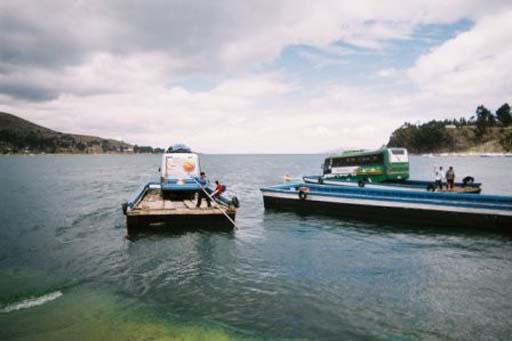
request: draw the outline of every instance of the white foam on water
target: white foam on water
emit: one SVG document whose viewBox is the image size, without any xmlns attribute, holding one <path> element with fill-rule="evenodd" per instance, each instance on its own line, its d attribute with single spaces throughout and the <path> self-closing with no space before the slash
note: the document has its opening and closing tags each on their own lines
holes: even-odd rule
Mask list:
<svg viewBox="0 0 512 341">
<path fill-rule="evenodd" d="M 32 297 L 6 306 L 0 309 L 0 313 L 7 313 L 18 310 L 23 309 L 31 308 L 37 306 L 39 306 L 56 299 L 63 295 L 61 291 L 56 291 L 51 293 L 43 295 L 39 297 Z"/>
</svg>

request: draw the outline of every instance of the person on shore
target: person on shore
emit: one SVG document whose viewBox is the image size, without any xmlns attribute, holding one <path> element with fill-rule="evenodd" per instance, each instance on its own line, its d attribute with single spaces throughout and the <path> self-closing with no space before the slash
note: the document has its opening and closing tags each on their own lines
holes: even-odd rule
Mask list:
<svg viewBox="0 0 512 341">
<path fill-rule="evenodd" d="M 441 172 L 442 168 L 441 166 L 438 170 L 437 167 L 434 167 L 434 177 L 435 181 L 434 188 L 435 190 L 439 188 L 439 190 L 442 190 L 442 170 Z"/>
<path fill-rule="evenodd" d="M 198 194 L 198 198 L 196 206 L 198 209 L 201 205 L 203 197 L 205 199 L 206 199 L 208 207 L 211 207 L 211 201 L 210 197 L 206 194 L 204 189 L 208 187 L 209 185 L 209 181 L 207 177 L 206 176 L 205 172 L 201 172 L 199 178 L 196 178 L 197 181 L 202 188 L 199 190 Z"/>
<path fill-rule="evenodd" d="M 455 178 L 455 173 L 452 166 L 451 165 L 446 173 L 447 185 L 447 187 L 449 191 L 453 191 Z"/>
<path fill-rule="evenodd" d="M 212 192 L 212 197 L 217 197 L 221 195 L 225 190 L 225 186 L 221 184 L 218 180 L 215 181 L 216 187 L 213 193 Z"/>
<path fill-rule="evenodd" d="M 441 182 L 440 189 L 442 192 L 443 186 L 443 184 L 447 183 L 446 182 L 446 176 L 442 166 L 439 167 L 439 171 L 441 178 Z"/>
</svg>

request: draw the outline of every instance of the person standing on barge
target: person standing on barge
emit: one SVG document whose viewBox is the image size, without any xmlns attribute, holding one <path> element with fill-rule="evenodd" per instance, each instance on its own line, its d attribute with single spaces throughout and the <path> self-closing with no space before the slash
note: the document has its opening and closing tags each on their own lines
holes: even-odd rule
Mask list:
<svg viewBox="0 0 512 341">
<path fill-rule="evenodd" d="M 197 181 L 202 188 L 199 190 L 198 194 L 198 198 L 196 206 L 197 209 L 201 206 L 202 200 L 204 197 L 206 199 L 208 207 L 211 207 L 211 200 L 209 196 L 205 193 L 205 189 L 209 186 L 209 181 L 207 177 L 206 176 L 205 172 L 201 172 L 200 174 L 200 178 L 196 178 Z"/>
<path fill-rule="evenodd" d="M 434 180 L 435 178 L 434 190 L 438 189 L 438 187 L 441 192 L 442 188 L 442 166 L 438 171 L 437 167 L 434 167 Z"/>
<path fill-rule="evenodd" d="M 455 174 L 455 173 L 452 166 L 450 166 L 448 171 L 446 172 L 447 186 L 447 187 L 449 191 L 453 191 L 454 186 Z"/>
<path fill-rule="evenodd" d="M 440 191 L 444 190 L 443 189 L 443 184 L 447 183 L 446 182 L 446 175 L 444 171 L 442 166 L 439 167 L 439 171 L 441 178 L 441 180 Z"/>
</svg>

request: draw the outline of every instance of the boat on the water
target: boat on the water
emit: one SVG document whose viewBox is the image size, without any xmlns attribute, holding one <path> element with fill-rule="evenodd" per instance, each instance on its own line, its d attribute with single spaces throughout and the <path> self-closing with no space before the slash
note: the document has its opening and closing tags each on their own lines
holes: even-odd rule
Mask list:
<svg viewBox="0 0 512 341">
<path fill-rule="evenodd" d="M 484 195 L 473 196 L 464 194 L 420 191 L 409 191 L 360 187 L 337 186 L 302 183 L 287 183 L 261 189 L 265 208 L 270 209 L 292 210 L 297 212 L 332 215 L 375 221 L 391 221 L 436 226 L 455 226 L 485 228 L 498 228 L 512 231 L 512 196 Z"/>
<path fill-rule="evenodd" d="M 151 229 L 155 227 L 162 227 L 167 230 L 189 228 L 235 228 L 236 209 L 240 206 L 237 197 L 228 198 L 225 194 L 213 195 L 214 191 L 208 187 L 202 187 L 198 181 L 201 171 L 198 155 L 185 146 L 181 145 L 176 145 L 169 148 L 162 158 L 160 170 L 160 182 L 149 182 L 145 184 L 134 194 L 130 200 L 122 205 L 123 212 L 126 216 L 128 234 L 132 234 L 138 231 Z M 201 206 L 197 207 L 195 197 L 201 193 L 210 198 L 212 203 L 210 208 L 204 199 Z"/>
<path fill-rule="evenodd" d="M 454 193 L 477 194 L 481 193 L 481 183 L 474 182 L 472 177 L 462 182 L 455 182 L 453 190 L 449 190 L 446 183 L 442 184 L 442 189 L 436 189 L 433 181 L 418 180 L 385 181 L 384 182 L 374 183 L 360 180 L 357 182 L 348 180 L 333 178 L 327 178 L 320 176 L 303 176 L 303 182 L 310 184 L 321 184 L 334 186 L 357 187 L 365 187 L 371 189 L 377 189 L 411 191 L 435 191 L 447 193 Z"/>
</svg>

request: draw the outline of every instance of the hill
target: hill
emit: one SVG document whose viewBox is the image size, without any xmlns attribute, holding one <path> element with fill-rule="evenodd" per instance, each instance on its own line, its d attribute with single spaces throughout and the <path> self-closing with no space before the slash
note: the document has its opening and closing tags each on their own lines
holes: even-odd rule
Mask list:
<svg viewBox="0 0 512 341">
<path fill-rule="evenodd" d="M 93 153 L 137 152 L 159 152 L 164 151 L 158 148 L 154 149 L 150 147 L 141 147 L 132 145 L 125 142 L 112 139 L 107 139 L 95 136 L 82 135 L 63 133 L 46 128 L 14 115 L 0 111 L 0 154 L 11 153 Z"/>
<path fill-rule="evenodd" d="M 468 119 L 464 118 L 438 121 L 434 120 L 421 124 L 405 123 L 391 134 L 387 147 L 405 147 L 412 153 L 434 153 L 457 152 L 512 152 L 512 117 L 510 113 L 510 107 L 506 103 L 493 114 L 483 106 L 479 106 L 474 115 Z"/>
</svg>

